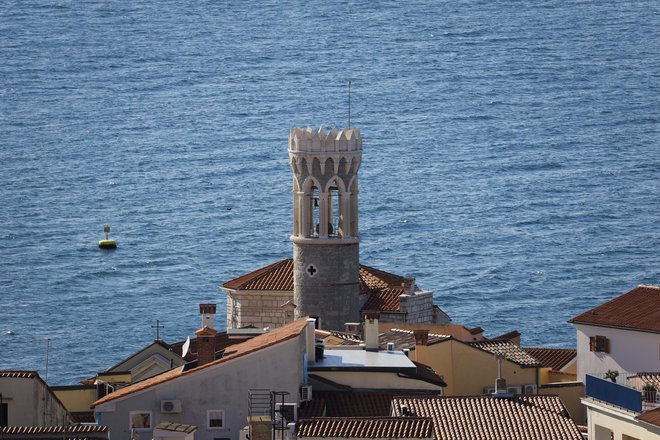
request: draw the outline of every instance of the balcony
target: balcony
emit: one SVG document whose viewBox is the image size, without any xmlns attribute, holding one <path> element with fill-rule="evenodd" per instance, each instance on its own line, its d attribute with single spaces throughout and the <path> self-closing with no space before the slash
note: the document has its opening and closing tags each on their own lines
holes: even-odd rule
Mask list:
<svg viewBox="0 0 660 440">
<path fill-rule="evenodd" d="M 596 375 L 587 375 L 586 382 L 586 396 L 594 398 L 636 412 L 642 412 L 660 407 L 660 373 L 633 373 L 622 371 L 615 372 L 607 371 L 609 372 Z"/>
</svg>

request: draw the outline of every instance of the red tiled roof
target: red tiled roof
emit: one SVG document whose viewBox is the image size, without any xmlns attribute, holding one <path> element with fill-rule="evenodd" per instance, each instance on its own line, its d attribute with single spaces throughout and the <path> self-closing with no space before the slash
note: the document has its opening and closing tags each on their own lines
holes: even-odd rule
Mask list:
<svg viewBox="0 0 660 440">
<path fill-rule="evenodd" d="M 507 398 L 486 396 L 448 397 L 396 397 L 393 402 L 394 416 L 401 416 L 408 414 L 415 417 L 432 417 L 434 426 L 435 440 L 455 439 L 470 440 L 507 440 L 514 439 L 537 440 L 583 440 L 578 427 L 571 419 L 560 399 L 556 396 L 544 395 L 524 395 Z"/>
<path fill-rule="evenodd" d="M 640 285 L 628 292 L 583 313 L 568 321 L 572 323 L 612 327 L 654 332 L 660 332 L 660 286 L 648 286 Z"/>
<path fill-rule="evenodd" d="M 222 287 L 233 290 L 255 290 L 278 291 L 293 291 L 293 258 L 287 258 L 276 262 L 226 282 L 222 284 Z M 394 287 L 400 287 L 405 283 L 410 283 L 409 279 L 364 265 L 360 265 L 359 274 L 362 292 L 367 293 L 376 290 Z"/>
<path fill-rule="evenodd" d="M 540 365 L 539 361 L 515 344 L 508 340 L 489 340 L 487 341 L 479 341 L 470 343 L 469 345 L 494 354 L 503 354 L 507 360 L 514 362 L 524 367 L 528 366 L 531 367 Z"/>
<path fill-rule="evenodd" d="M 298 426 L 298 438 L 312 437 L 371 438 L 432 438 L 433 427 L 430 418 L 406 417 L 385 417 L 381 418 L 324 418 L 301 420 Z"/>
<path fill-rule="evenodd" d="M 223 283 L 222 287 L 234 290 L 259 290 L 282 291 L 293 291 L 293 258 L 287 258 L 279 261 L 229 281 Z"/>
<path fill-rule="evenodd" d="M 216 353 L 224 350 L 229 346 L 244 342 L 255 336 L 237 335 L 229 336 L 226 331 L 220 331 L 215 336 L 215 347 Z M 197 359 L 197 338 L 191 338 L 189 349 L 185 359 L 187 361 L 192 361 Z M 176 354 L 180 356 L 182 355 L 182 348 L 186 341 L 180 341 L 169 345 L 170 349 Z"/>
<path fill-rule="evenodd" d="M 301 318 L 291 323 L 273 330 L 267 333 L 257 336 L 242 343 L 234 345 L 226 350 L 223 357 L 214 361 L 189 370 L 184 370 L 184 367 L 179 367 L 122 388 L 96 401 L 92 406 L 93 407 L 157 385 L 161 383 L 191 374 L 194 374 L 199 371 L 235 359 L 293 338 L 301 334 L 307 325 L 306 318 Z"/>
<path fill-rule="evenodd" d="M 404 277 L 367 266 L 359 265 L 360 293 L 371 295 L 361 310 L 377 310 L 390 313 L 399 311 L 399 296 L 406 291 L 405 285 L 409 285 L 412 281 Z M 286 258 L 222 284 L 223 288 L 234 290 L 279 291 L 293 291 L 294 287 L 293 276 L 293 259 Z"/>
<path fill-rule="evenodd" d="M 554 371 L 559 371 L 563 368 L 577 356 L 577 352 L 576 349 L 561 348 L 523 348 L 523 350 L 539 361 L 542 367 L 549 368 Z"/>
<path fill-rule="evenodd" d="M 652 410 L 644 412 L 635 418 L 637 419 L 656 426 L 660 427 L 660 407 Z"/>
<path fill-rule="evenodd" d="M 371 294 L 369 298 L 362 308 L 362 311 L 369 311 L 376 310 L 386 312 L 397 312 L 400 310 L 399 297 L 401 294 L 405 293 L 405 289 L 400 287 L 393 288 L 371 289 Z"/>
<path fill-rule="evenodd" d="M 299 410 L 299 418 L 322 417 L 374 417 L 389 416 L 391 412 L 391 402 L 394 395 L 392 392 L 364 392 L 342 391 L 313 391 L 313 398 L 311 402 L 306 402 Z"/>
<path fill-rule="evenodd" d="M 20 370 L 0 370 L 0 377 L 7 378 L 24 378 L 29 379 L 33 378 L 38 377 L 38 372 L 34 371 Z"/>
<path fill-rule="evenodd" d="M 364 265 L 360 265 L 360 270 L 359 274 L 361 283 L 368 289 L 379 289 L 396 286 L 401 287 L 405 284 L 411 282 L 411 280 L 404 277 Z"/>
<path fill-rule="evenodd" d="M 387 343 L 392 342 L 395 350 L 411 349 L 415 349 L 416 344 L 413 330 L 405 330 L 397 328 L 393 328 L 390 330 L 379 334 L 379 348 L 383 350 L 387 348 Z M 451 336 L 441 334 L 429 333 L 428 338 L 428 345 L 434 344 L 447 339 Z M 426 328 L 430 327 L 426 324 Z"/>
<path fill-rule="evenodd" d="M 436 373 L 434 369 L 428 365 L 413 361 L 416 367 L 416 373 L 413 375 L 409 375 L 410 377 L 414 377 L 418 379 L 444 387 L 448 384 L 445 382 L 443 377 Z"/>
<path fill-rule="evenodd" d="M 480 327 L 477 327 L 478 331 L 473 332 L 474 329 L 469 329 L 462 325 L 458 324 L 441 324 L 419 323 L 387 323 L 379 322 L 379 331 L 383 333 L 395 329 L 410 331 L 423 329 L 428 330 L 430 334 L 450 336 L 457 340 L 464 342 L 470 342 L 484 340 L 482 335 L 483 331 Z"/>
</svg>

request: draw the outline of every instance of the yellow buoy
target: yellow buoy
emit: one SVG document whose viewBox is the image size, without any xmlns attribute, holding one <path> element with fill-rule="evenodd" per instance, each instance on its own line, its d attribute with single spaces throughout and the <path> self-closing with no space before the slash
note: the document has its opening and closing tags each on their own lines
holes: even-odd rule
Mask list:
<svg viewBox="0 0 660 440">
<path fill-rule="evenodd" d="M 114 249 L 117 247 L 116 242 L 117 241 L 109 239 L 110 226 L 111 225 L 107 224 L 104 227 L 104 231 L 106 235 L 106 239 L 104 240 L 100 240 L 98 246 L 102 249 Z"/>
</svg>

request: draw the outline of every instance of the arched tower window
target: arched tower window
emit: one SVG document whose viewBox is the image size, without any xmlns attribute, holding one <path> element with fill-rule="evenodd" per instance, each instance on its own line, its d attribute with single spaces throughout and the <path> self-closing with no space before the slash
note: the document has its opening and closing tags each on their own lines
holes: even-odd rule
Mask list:
<svg viewBox="0 0 660 440">
<path fill-rule="evenodd" d="M 328 236 L 342 237 L 343 234 L 341 222 L 341 218 L 343 215 L 343 210 L 341 205 L 342 197 L 336 177 L 330 184 L 328 191 Z"/>
</svg>

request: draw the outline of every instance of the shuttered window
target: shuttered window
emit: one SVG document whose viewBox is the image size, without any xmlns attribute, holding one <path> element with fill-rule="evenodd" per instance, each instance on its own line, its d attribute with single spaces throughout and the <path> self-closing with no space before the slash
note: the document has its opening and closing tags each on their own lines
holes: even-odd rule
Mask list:
<svg viewBox="0 0 660 440">
<path fill-rule="evenodd" d="M 590 339 L 590 351 L 595 352 L 599 352 L 610 353 L 610 342 L 608 338 L 604 336 L 591 336 Z"/>
</svg>

